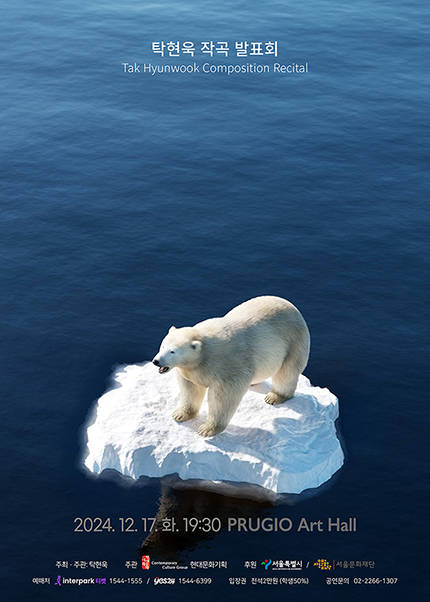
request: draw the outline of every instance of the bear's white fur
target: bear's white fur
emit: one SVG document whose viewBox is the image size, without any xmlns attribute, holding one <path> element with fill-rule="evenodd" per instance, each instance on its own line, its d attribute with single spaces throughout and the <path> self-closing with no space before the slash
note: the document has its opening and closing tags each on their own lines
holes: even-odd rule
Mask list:
<svg viewBox="0 0 430 602">
<path fill-rule="evenodd" d="M 272 391 L 266 395 L 265 401 L 270 404 L 282 403 L 294 395 L 299 376 L 306 366 L 310 347 L 310 337 L 306 323 L 297 308 L 287 300 L 273 296 L 264 296 L 251 299 L 234 308 L 224 316 L 203 321 L 192 327 L 171 328 L 161 344 L 160 349 L 152 362 L 159 367 L 160 374 L 176 367 L 180 391 L 180 405 L 172 415 L 177 422 L 187 421 L 198 413 L 207 388 L 208 390 L 208 419 L 197 431 L 203 437 L 212 436 L 223 431 L 227 426 L 249 386 L 272 377 Z"/>
</svg>

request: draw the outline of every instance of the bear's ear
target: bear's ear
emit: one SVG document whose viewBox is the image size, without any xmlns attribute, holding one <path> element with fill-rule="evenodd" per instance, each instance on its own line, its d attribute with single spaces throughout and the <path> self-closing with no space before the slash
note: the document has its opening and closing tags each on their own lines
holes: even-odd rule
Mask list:
<svg viewBox="0 0 430 602">
<path fill-rule="evenodd" d="M 177 329 L 176 328 L 176 327 L 172 325 L 169 329 L 169 333 Z"/>
<path fill-rule="evenodd" d="M 191 343 L 191 347 L 196 350 L 198 350 L 200 349 L 202 345 L 201 341 L 197 340 L 193 340 Z"/>
</svg>

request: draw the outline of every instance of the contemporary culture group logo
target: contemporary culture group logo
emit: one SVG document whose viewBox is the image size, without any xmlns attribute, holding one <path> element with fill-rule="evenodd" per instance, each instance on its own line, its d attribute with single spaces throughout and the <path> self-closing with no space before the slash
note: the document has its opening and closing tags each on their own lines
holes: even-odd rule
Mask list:
<svg viewBox="0 0 430 602">
<path fill-rule="evenodd" d="M 142 569 L 145 570 L 149 570 L 150 568 L 150 556 L 146 555 L 143 555 L 142 558 Z"/>
</svg>

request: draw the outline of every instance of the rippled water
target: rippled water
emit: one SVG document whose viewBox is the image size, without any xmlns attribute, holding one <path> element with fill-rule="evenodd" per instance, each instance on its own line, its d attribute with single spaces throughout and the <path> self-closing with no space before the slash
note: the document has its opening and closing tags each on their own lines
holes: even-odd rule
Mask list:
<svg viewBox="0 0 430 602">
<path fill-rule="evenodd" d="M 30 585 L 31 576 L 55 575 L 55 560 L 108 559 L 110 575 L 121 575 L 124 560 L 137 558 L 141 537 L 130 535 L 79 535 L 72 533 L 74 516 L 156 516 L 162 491 L 158 481 L 134 489 L 88 478 L 78 469 L 83 447 L 79 430 L 92 403 L 106 388 L 114 365 L 150 359 L 169 324 L 187 325 L 225 311 L 249 297 L 267 293 L 288 297 L 302 310 L 312 333 L 312 355 L 306 372 L 313 383 L 329 387 L 340 397 L 340 424 L 348 459 L 332 486 L 298 503 L 262 508 L 203 493 L 168 501 L 177 513 L 233 514 L 301 517 L 358 516 L 358 532 L 353 535 L 218 534 L 215 538 L 154 542 L 159 554 L 181 553 L 183 559 L 229 559 L 232 575 L 241 575 L 244 560 L 271 558 L 328 558 L 376 561 L 375 576 L 400 576 L 400 585 L 390 591 L 391 601 L 418 590 L 426 541 L 422 526 L 428 494 L 428 466 L 423 426 L 429 415 L 424 378 L 429 352 L 424 332 L 426 277 L 428 266 L 428 110 L 427 4 L 423 2 L 355 2 L 314 0 L 301 5 L 191 2 L 157 4 L 65 1 L 18 2 L 6 8 L 2 18 L 2 71 L 5 83 L 0 101 L 2 295 L 1 300 L 4 395 L 2 407 L 4 474 L 8 504 L 3 520 L 7 575 L 1 584 L 9 599 L 46 599 L 47 592 Z M 149 47 L 154 39 L 278 39 L 280 62 L 309 61 L 312 70 L 304 76 L 254 75 L 128 75 L 121 72 L 121 61 L 156 62 Z M 323 575 L 317 573 L 305 596 L 320 596 Z M 349 588 L 348 599 L 362 599 L 377 591 Z M 221 579 L 218 591 L 232 591 Z M 139 593 L 127 588 L 130 600 Z M 202 591 L 189 589 L 191 599 Z M 250 594 L 237 588 L 238 597 Z"/>
</svg>

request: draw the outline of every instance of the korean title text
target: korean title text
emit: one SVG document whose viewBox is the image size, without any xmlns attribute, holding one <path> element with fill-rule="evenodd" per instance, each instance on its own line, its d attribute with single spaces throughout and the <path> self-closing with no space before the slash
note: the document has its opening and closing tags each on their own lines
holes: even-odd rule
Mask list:
<svg viewBox="0 0 430 602">
<path fill-rule="evenodd" d="M 278 41 L 236 41 L 232 42 L 224 41 L 203 41 L 199 42 L 187 41 L 152 41 L 152 52 L 163 57 L 195 56 L 204 55 L 213 57 L 216 56 L 234 56 L 238 57 L 259 56 L 271 55 L 277 57 L 278 55 Z"/>
</svg>

